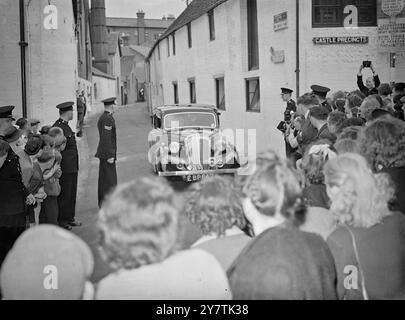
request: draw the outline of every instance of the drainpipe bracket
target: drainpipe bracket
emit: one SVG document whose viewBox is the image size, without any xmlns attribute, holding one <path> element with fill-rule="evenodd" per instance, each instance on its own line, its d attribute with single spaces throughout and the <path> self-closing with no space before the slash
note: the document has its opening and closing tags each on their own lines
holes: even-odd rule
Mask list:
<svg viewBox="0 0 405 320">
<path fill-rule="evenodd" d="M 28 45 L 28 43 L 24 41 L 20 41 L 22 42 L 19 42 L 19 46 L 23 47 L 27 47 Z"/>
</svg>

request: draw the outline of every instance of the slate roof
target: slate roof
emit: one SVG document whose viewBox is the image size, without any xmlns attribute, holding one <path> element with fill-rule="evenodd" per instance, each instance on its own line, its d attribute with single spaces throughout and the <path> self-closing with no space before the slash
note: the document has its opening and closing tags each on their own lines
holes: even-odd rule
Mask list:
<svg viewBox="0 0 405 320">
<path fill-rule="evenodd" d="M 229 0 L 193 0 L 187 7 L 173 23 L 169 27 L 164 33 L 158 40 L 152 48 L 148 54 L 147 59 L 149 59 L 154 50 L 159 43 L 164 39 L 177 30 L 188 24 L 190 22 L 197 19 L 211 10 Z"/>
<path fill-rule="evenodd" d="M 134 45 L 130 45 L 129 47 L 133 50 L 139 53 L 145 57 L 145 58 L 147 57 L 150 50 L 150 47 Z"/>
<path fill-rule="evenodd" d="M 137 28 L 138 26 L 138 19 L 136 18 L 106 18 L 106 23 L 108 27 L 126 27 Z M 144 19 L 146 28 L 165 29 L 169 27 L 174 20 L 152 19 Z"/>
</svg>

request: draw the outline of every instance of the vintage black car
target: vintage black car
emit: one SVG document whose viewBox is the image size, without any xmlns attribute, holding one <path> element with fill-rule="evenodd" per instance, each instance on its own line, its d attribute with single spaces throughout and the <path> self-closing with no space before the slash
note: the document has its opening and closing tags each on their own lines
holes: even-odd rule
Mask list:
<svg viewBox="0 0 405 320">
<path fill-rule="evenodd" d="M 155 108 L 152 114 L 152 129 L 148 137 L 149 143 L 148 159 L 155 173 L 160 176 L 171 177 L 182 177 L 184 181 L 194 182 L 215 174 L 235 174 L 240 167 L 239 157 L 235 147 L 220 130 L 220 113 L 215 107 L 207 105 L 174 105 L 172 106 L 164 106 Z"/>
</svg>

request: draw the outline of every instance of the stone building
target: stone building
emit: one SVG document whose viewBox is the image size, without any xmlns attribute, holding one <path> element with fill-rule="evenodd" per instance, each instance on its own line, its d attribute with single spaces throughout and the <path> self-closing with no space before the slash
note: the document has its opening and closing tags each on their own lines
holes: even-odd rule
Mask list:
<svg viewBox="0 0 405 320">
<path fill-rule="evenodd" d="M 124 45 L 138 45 L 151 47 L 154 43 L 165 31 L 173 22 L 176 18 L 172 15 L 170 15 L 161 19 L 145 19 L 145 13 L 142 11 L 137 11 L 137 18 L 107 18 L 107 28 L 108 32 L 118 32 L 122 36 L 124 36 Z"/>
</svg>

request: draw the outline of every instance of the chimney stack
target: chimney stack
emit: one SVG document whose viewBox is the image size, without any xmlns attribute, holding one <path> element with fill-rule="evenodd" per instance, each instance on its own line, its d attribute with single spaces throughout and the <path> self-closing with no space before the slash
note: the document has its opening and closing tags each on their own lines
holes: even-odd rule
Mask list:
<svg viewBox="0 0 405 320">
<path fill-rule="evenodd" d="M 140 9 L 137 13 L 137 18 L 138 36 L 138 45 L 141 45 L 146 41 L 145 36 L 145 30 L 146 24 L 145 26 L 145 21 L 144 16 L 145 18 L 145 13 L 141 10 Z"/>
<path fill-rule="evenodd" d="M 91 22 L 90 20 L 91 28 L 92 51 L 94 58 L 93 62 L 93 66 L 101 71 L 107 73 L 109 64 L 108 53 L 107 29 L 106 24 L 105 0 L 91 0 Z"/>
<path fill-rule="evenodd" d="M 167 20 L 175 20 L 175 16 L 173 14 L 169 14 L 167 17 Z"/>
<path fill-rule="evenodd" d="M 130 35 L 126 34 L 123 34 L 121 37 L 123 47 L 124 46 L 129 46 Z"/>
</svg>

